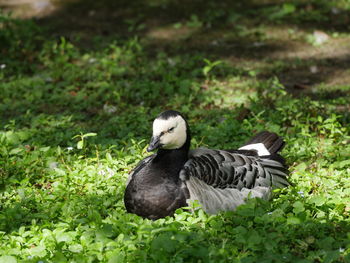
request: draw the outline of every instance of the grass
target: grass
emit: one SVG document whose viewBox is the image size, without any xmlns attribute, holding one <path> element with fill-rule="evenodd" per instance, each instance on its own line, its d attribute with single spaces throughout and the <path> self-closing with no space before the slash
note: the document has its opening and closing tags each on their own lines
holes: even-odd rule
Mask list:
<svg viewBox="0 0 350 263">
<path fill-rule="evenodd" d="M 273 31 L 272 24 L 293 28 L 297 39 L 283 42 L 316 50 L 306 37 L 311 33 L 301 28 L 327 24 L 331 7 L 324 2 L 312 2 L 311 9 L 301 1 L 282 5 L 273 4 L 252 9 L 228 12 L 224 6 L 208 9 L 206 17 L 187 8 L 183 17 L 174 12 L 167 23 L 171 25 L 162 36 L 173 37 L 173 30 L 183 30 L 194 36 L 168 42 L 150 38 L 146 31 L 151 27 L 146 16 L 159 8 L 175 8 L 165 0 L 162 7 L 150 3 L 143 17 L 125 20 L 119 35 L 96 35 L 85 42 L 84 32 L 77 33 L 81 39 L 67 37 L 65 33 L 57 37 L 54 26 L 65 21 L 54 19 L 43 27 L 40 21 L 20 20 L 2 14 L 0 89 L 0 262 L 264 262 L 350 262 L 350 130 L 349 123 L 350 85 L 346 83 L 333 84 L 337 74 L 346 72 L 347 60 L 333 64 L 337 59 L 316 57 L 349 37 L 339 19 L 333 31 L 339 34 L 317 49 L 316 56 L 289 61 L 273 55 L 271 43 L 279 43 L 278 37 L 283 38 L 283 30 Z M 266 129 L 281 134 L 287 142 L 283 154 L 290 166 L 292 187 L 276 191 L 271 201 L 253 200 L 233 211 L 209 216 L 199 209 L 192 213 L 179 209 L 173 217 L 152 221 L 126 213 L 122 199 L 128 174 L 138 161 L 147 156 L 145 149 L 150 138 L 152 119 L 165 109 L 176 109 L 187 115 L 193 134 L 192 147 L 236 148 L 256 132 Z M 318 67 L 327 66 L 328 80 L 322 76 L 302 89 L 293 87 L 308 68 L 316 63 Z M 345 22 L 349 3 L 338 1 L 337 5 Z M 295 83 L 280 81 L 292 70 Z M 238 50 L 233 57 L 228 55 L 231 43 Z M 249 46 L 249 43 L 267 43 L 266 46 Z M 241 26 L 232 27 L 232 21 L 241 21 Z M 225 37 L 217 39 L 216 32 L 222 32 Z M 289 50 L 280 50 L 285 55 Z"/>
</svg>

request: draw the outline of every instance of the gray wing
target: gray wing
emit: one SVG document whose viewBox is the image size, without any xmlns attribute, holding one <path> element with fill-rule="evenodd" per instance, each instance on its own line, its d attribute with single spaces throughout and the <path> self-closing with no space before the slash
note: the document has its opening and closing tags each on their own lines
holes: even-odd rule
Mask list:
<svg viewBox="0 0 350 263">
<path fill-rule="evenodd" d="M 243 204 L 249 197 L 253 198 L 256 197 L 269 199 L 272 187 L 282 187 L 288 185 L 287 176 L 288 172 L 286 168 L 278 162 L 253 156 L 247 156 L 237 153 L 232 153 L 225 151 L 205 149 L 198 149 L 190 152 L 189 161 L 187 161 L 180 173 L 180 178 L 185 182 L 190 194 L 190 201 L 198 200 L 204 210 L 209 213 L 213 214 L 221 211 L 234 210 L 237 206 Z"/>
<path fill-rule="evenodd" d="M 138 163 L 135 168 L 131 171 L 127 180 L 126 186 L 128 186 L 128 185 L 132 179 L 134 174 L 138 172 L 150 162 L 156 155 L 157 154 L 152 154 L 154 155 L 151 155 L 145 158 Z"/>
<path fill-rule="evenodd" d="M 256 198 L 268 199 L 270 198 L 271 188 L 267 187 L 262 187 L 258 186 L 251 189 L 243 188 L 241 190 L 230 188 L 222 189 L 213 187 L 207 184 L 201 180 L 195 177 L 190 177 L 185 183 L 187 187 L 189 193 L 189 197 L 186 201 L 188 202 L 197 200 L 206 213 L 215 214 L 221 211 L 226 211 L 235 210 L 237 206 L 243 204 L 249 198 Z"/>
<path fill-rule="evenodd" d="M 265 158 L 261 158 L 256 156 L 251 156 L 219 150 L 205 149 L 201 148 L 190 152 L 189 159 L 184 166 L 182 176 L 191 177 L 196 177 L 212 187 L 221 189 L 232 188 L 240 190 L 243 188 L 251 189 L 257 186 L 268 187 L 284 187 L 289 185 L 287 178 L 288 174 L 288 170 L 279 162 Z"/>
</svg>

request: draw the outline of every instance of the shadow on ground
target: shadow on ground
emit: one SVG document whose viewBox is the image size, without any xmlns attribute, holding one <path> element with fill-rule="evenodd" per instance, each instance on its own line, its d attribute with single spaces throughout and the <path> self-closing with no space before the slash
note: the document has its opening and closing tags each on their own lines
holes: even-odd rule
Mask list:
<svg viewBox="0 0 350 263">
<path fill-rule="evenodd" d="M 142 43 L 151 58 L 162 52 L 170 55 L 199 54 L 213 60 L 223 59 L 235 67 L 255 70 L 260 78 L 279 77 L 284 85 L 292 89 L 302 86 L 307 89 L 312 86 L 321 84 L 332 85 L 345 85 L 350 83 L 349 37 L 335 37 L 331 34 L 339 35 L 348 33 L 350 17 L 349 12 L 336 6 L 333 2 L 321 1 L 294 1 L 288 4 L 283 4 L 279 1 L 247 1 L 243 2 L 229 1 L 182 1 L 113 1 L 109 0 L 95 1 L 81 1 L 55 1 L 60 4 L 60 8 L 46 16 L 37 19 L 39 25 L 46 28 L 45 35 L 50 38 L 58 38 L 64 37 L 84 50 L 93 50 L 104 48 L 112 43 L 137 37 Z M 311 44 L 315 30 L 325 33 L 328 40 L 323 45 L 315 46 Z"/>
<path fill-rule="evenodd" d="M 12 86 L 9 86 L 7 96 L 13 98 L 13 103 L 8 103 L 3 108 L 5 123 L 10 119 L 34 123 L 39 133 L 57 134 L 57 129 L 65 133 L 73 122 L 79 131 L 84 125 L 90 128 L 94 126 L 86 120 L 108 123 L 103 129 L 107 137 L 122 138 L 128 135 L 129 129 L 137 130 L 126 116 L 138 117 L 149 113 L 147 108 L 154 108 L 158 105 L 164 106 L 171 100 L 173 105 L 180 107 L 193 93 L 197 97 L 188 102 L 192 105 L 214 100 L 215 92 L 210 83 L 206 84 L 202 74 L 203 58 L 226 61 L 227 67 L 216 78 L 224 82 L 228 74 L 243 78 L 252 74 L 260 80 L 265 80 L 277 76 L 291 94 L 298 96 L 308 95 L 315 100 L 333 99 L 349 95 L 350 74 L 349 74 L 350 62 L 349 36 L 345 34 L 349 28 L 349 12 L 324 1 L 295 1 L 287 5 L 281 5 L 279 1 L 247 1 L 243 3 L 231 1 L 156 1 L 116 1 L 108 0 L 96 1 L 68 1 L 55 11 L 34 21 L 42 28 L 38 42 L 49 39 L 63 46 L 61 36 L 72 42 L 82 52 L 67 59 L 60 70 L 60 66 L 54 69 L 57 76 L 41 76 L 41 69 L 45 74 L 45 66 L 39 67 L 34 78 L 27 82 L 13 84 L 18 89 L 24 89 L 17 94 L 11 92 Z M 128 61 L 108 61 L 112 66 L 104 68 L 80 65 L 76 58 L 86 52 L 102 50 L 114 43 L 125 43 L 136 38 L 141 45 L 148 61 L 142 63 L 137 55 Z M 306 41 L 317 30 L 326 32 L 329 39 L 323 45 L 315 46 Z M 22 56 L 17 58 L 20 64 L 31 64 L 37 54 L 28 54 L 24 63 Z M 168 59 L 158 60 L 161 53 L 170 58 L 181 57 L 177 64 Z M 76 130 L 68 135 L 57 135 L 57 142 L 66 141 Z M 121 108 L 111 116 L 106 113 L 108 106 Z M 127 127 L 116 129 L 111 124 L 126 123 Z M 105 74 L 121 66 L 121 72 Z M 196 56 L 200 58 L 191 65 L 186 65 Z M 33 118 L 25 113 L 29 110 L 36 114 Z M 154 64 L 165 62 L 165 66 L 157 68 Z M 52 65 L 56 63 L 48 56 L 47 61 Z M 52 115 L 52 122 L 45 119 L 48 115 Z M 17 43 L 21 43 L 23 35 L 19 35 Z M 333 38 L 331 33 L 344 34 Z M 204 83 L 197 92 L 195 90 L 200 83 Z M 342 113 L 348 109 L 343 107 L 338 109 Z M 249 93 L 249 88 L 245 87 L 242 92 Z M 17 34 L 26 34 L 25 28 Z M 132 110 L 128 109 L 125 105 L 133 105 Z M 212 105 L 204 105 L 204 109 L 209 109 Z M 167 72 L 158 70 L 168 67 Z M 226 88 L 238 90 L 237 86 Z M 73 120 L 66 120 L 70 116 L 74 116 Z M 54 129 L 43 129 L 45 125 Z M 141 82 L 148 82 L 145 88 Z M 66 114 L 62 120 L 60 113 Z M 137 136 L 147 131 L 141 130 Z"/>
</svg>

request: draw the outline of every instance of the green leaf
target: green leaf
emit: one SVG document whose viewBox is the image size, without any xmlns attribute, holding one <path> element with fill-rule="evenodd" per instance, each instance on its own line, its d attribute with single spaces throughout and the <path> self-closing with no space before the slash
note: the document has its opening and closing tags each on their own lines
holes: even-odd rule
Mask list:
<svg viewBox="0 0 350 263">
<path fill-rule="evenodd" d="M 216 219 L 210 221 L 210 226 L 214 229 L 221 229 L 223 224 L 221 220 L 214 220 Z"/>
<path fill-rule="evenodd" d="M 203 68 L 203 72 L 204 76 L 207 76 L 209 72 L 212 68 L 210 66 L 206 66 Z"/>
<path fill-rule="evenodd" d="M 204 223 L 207 219 L 207 215 L 201 208 L 198 212 L 198 216 Z"/>
<path fill-rule="evenodd" d="M 6 131 L 6 137 L 7 141 L 11 144 L 16 144 L 20 143 L 20 138 L 17 134 L 12 131 L 8 131 L 7 133 Z"/>
<path fill-rule="evenodd" d="M 11 256 L 6 256 L 7 255 L 3 256 L 0 256 L 0 263 L 17 263 L 17 259 L 15 257 Z"/>
<path fill-rule="evenodd" d="M 52 257 L 53 262 L 57 262 L 62 263 L 67 262 L 67 260 L 63 253 L 62 252 L 58 252 L 56 253 L 55 254 L 53 258 Z"/>
<path fill-rule="evenodd" d="M 25 199 L 26 195 L 25 193 L 25 189 L 21 188 L 20 188 L 18 189 L 17 190 L 18 194 L 22 200 Z"/>
<path fill-rule="evenodd" d="M 28 254 L 33 255 L 31 256 L 41 257 L 45 257 L 47 253 L 45 247 L 41 245 L 28 249 Z"/>
<path fill-rule="evenodd" d="M 54 170 L 57 174 L 61 176 L 65 176 L 66 175 L 66 171 L 63 170 L 59 168 L 54 168 Z"/>
<path fill-rule="evenodd" d="M 75 253 L 79 253 L 83 251 L 83 249 L 82 245 L 78 244 L 71 244 L 73 245 L 69 245 L 68 249 L 72 252 Z"/>
<path fill-rule="evenodd" d="M 309 201 L 310 203 L 314 203 L 317 206 L 321 206 L 326 202 L 326 198 L 322 196 L 314 196 L 310 198 Z"/>
<path fill-rule="evenodd" d="M 301 201 L 296 201 L 293 205 L 294 209 L 293 207 L 293 211 L 296 215 L 297 214 L 301 212 L 305 211 L 305 209 L 303 203 L 299 202 Z"/>
<path fill-rule="evenodd" d="M 12 149 L 9 153 L 11 155 L 17 155 L 17 154 L 22 152 L 24 149 L 22 148 L 16 148 Z"/>
<path fill-rule="evenodd" d="M 272 20 L 280 19 L 294 12 L 295 12 L 296 8 L 294 4 L 289 3 L 285 3 L 280 9 L 273 13 L 269 15 L 269 19 Z"/>
<path fill-rule="evenodd" d="M 46 146 L 48 147 L 43 147 L 39 148 L 39 151 L 43 152 L 47 152 L 50 148 L 50 146 Z"/>
<path fill-rule="evenodd" d="M 283 9 L 286 14 L 292 13 L 295 12 L 296 8 L 294 4 L 289 3 L 285 3 L 284 5 L 283 3 Z"/>
<path fill-rule="evenodd" d="M 334 251 L 327 251 L 323 263 L 327 263 L 338 262 L 338 261 L 340 254 L 338 250 Z"/>
<path fill-rule="evenodd" d="M 108 151 L 106 154 L 106 158 L 108 162 L 112 162 L 113 160 L 113 159 L 110 153 Z"/>
<path fill-rule="evenodd" d="M 97 135 L 97 133 L 89 133 L 85 134 L 81 137 L 83 138 L 88 137 L 92 137 Z"/>
<path fill-rule="evenodd" d="M 171 236 L 172 236 L 172 233 L 165 232 L 167 233 L 162 233 L 158 236 L 154 238 L 151 245 L 153 250 L 156 251 L 160 249 L 162 249 L 170 253 L 176 250 L 176 244 L 177 244 L 176 240 L 173 240 Z"/>
<path fill-rule="evenodd" d="M 173 24 L 173 27 L 176 29 L 178 29 L 182 27 L 183 26 L 181 22 L 176 22 L 178 23 Z"/>
<path fill-rule="evenodd" d="M 241 207 L 240 205 L 236 211 L 236 213 L 242 216 L 254 216 L 255 213 L 254 208 L 251 207 L 246 205 L 242 205 Z"/>
<path fill-rule="evenodd" d="M 298 173 L 305 171 L 307 168 L 307 164 L 304 162 L 299 163 L 295 168 L 295 171 L 300 172 Z"/>
<path fill-rule="evenodd" d="M 74 238 L 76 234 L 74 233 L 76 232 L 63 232 L 59 231 L 61 232 L 57 232 L 55 236 L 56 240 L 58 243 L 60 242 L 71 243 Z"/>
<path fill-rule="evenodd" d="M 343 168 L 344 168 L 348 166 L 350 166 L 350 158 L 349 160 L 345 160 L 338 162 L 337 162 L 335 166 L 342 169 Z"/>
<path fill-rule="evenodd" d="M 318 240 L 317 243 L 321 249 L 322 248 L 324 250 L 329 250 L 327 251 L 331 250 L 334 244 L 334 240 L 335 241 L 333 237 L 325 237 L 325 238 Z"/>
<path fill-rule="evenodd" d="M 113 263 L 126 262 L 124 261 L 125 257 L 125 253 L 123 251 L 117 250 L 115 251 L 111 254 L 109 258 L 108 263 Z"/>
<path fill-rule="evenodd" d="M 77 149 L 82 149 L 84 145 L 84 141 L 83 140 L 79 140 L 81 141 L 78 141 L 77 145 Z"/>
<path fill-rule="evenodd" d="M 299 218 L 295 217 L 288 217 L 287 219 L 287 223 L 290 224 L 300 224 L 301 222 L 301 220 Z"/>
<path fill-rule="evenodd" d="M 259 233 L 258 232 L 253 230 L 253 231 L 250 232 L 248 236 L 248 241 L 247 239 L 248 244 L 255 245 L 260 243 L 262 239 L 259 235 Z"/>
</svg>

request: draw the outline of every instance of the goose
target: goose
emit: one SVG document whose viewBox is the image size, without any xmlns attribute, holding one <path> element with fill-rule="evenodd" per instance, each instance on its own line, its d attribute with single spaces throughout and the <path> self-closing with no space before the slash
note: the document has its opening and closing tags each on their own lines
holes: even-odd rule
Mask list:
<svg viewBox="0 0 350 263">
<path fill-rule="evenodd" d="M 283 158 L 278 153 L 284 146 L 284 140 L 275 133 L 266 131 L 260 132 L 237 150 L 220 150 L 201 148 L 190 150 L 191 135 L 188 123 L 181 113 L 173 110 L 168 110 L 161 113 L 153 122 L 153 134 L 147 150 L 149 152 L 157 150 L 155 153 L 140 161 L 129 175 L 124 195 L 124 201 L 127 212 L 146 218 L 154 220 L 173 215 L 176 209 L 187 206 L 196 199 L 202 209 L 211 215 L 222 211 L 235 210 L 237 206 L 245 203 L 248 198 L 258 198 L 269 199 L 272 189 L 289 186 L 288 171 Z"/>
</svg>

